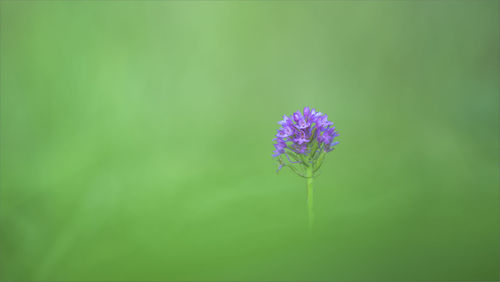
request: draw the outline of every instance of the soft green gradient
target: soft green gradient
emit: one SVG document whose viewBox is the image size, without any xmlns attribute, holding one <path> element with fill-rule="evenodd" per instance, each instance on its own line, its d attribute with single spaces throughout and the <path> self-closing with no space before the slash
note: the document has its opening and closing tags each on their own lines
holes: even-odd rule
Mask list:
<svg viewBox="0 0 500 282">
<path fill-rule="evenodd" d="M 52 281 L 237 280 L 420 281 L 424 280 L 499 280 L 499 1 L 187 1 L 74 1 L 2 1 L 0 5 L 0 281 Z M 271 154 L 273 136 L 281 116 L 310 105 L 328 114 L 340 131 L 339 146 L 328 158 L 315 182 L 315 225 L 312 235 L 307 230 L 306 181 L 286 171 L 277 176 Z"/>
</svg>

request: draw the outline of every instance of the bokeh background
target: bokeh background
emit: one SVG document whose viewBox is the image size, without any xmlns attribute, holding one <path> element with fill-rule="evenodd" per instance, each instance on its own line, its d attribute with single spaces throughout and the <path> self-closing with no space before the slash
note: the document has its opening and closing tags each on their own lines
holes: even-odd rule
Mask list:
<svg viewBox="0 0 500 282">
<path fill-rule="evenodd" d="M 0 17 L 0 281 L 306 281 L 388 281 L 499 280 L 499 5 L 498 1 L 468 1 L 1 1 Z M 277 176 L 272 156 L 272 139 L 281 116 L 310 105 L 329 115 L 340 132 L 338 148 L 329 156 L 316 183 L 316 227 L 310 234 L 307 229 L 305 180 L 285 170 Z"/>
</svg>

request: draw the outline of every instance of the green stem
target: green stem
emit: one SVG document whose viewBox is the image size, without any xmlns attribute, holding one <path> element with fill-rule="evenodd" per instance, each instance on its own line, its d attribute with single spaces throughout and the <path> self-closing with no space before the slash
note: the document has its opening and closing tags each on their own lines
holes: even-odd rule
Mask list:
<svg viewBox="0 0 500 282">
<path fill-rule="evenodd" d="M 311 165 L 310 167 L 308 167 L 306 171 L 307 183 L 307 196 L 308 216 L 308 224 L 309 230 L 312 230 L 313 225 L 314 221 L 313 199 L 313 169 Z"/>
</svg>

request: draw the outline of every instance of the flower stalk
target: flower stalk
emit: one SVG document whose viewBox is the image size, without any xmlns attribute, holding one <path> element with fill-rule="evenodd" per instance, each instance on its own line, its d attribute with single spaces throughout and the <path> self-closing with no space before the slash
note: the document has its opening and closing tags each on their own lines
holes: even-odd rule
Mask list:
<svg viewBox="0 0 500 282">
<path fill-rule="evenodd" d="M 313 182 L 313 178 L 312 176 L 313 172 L 313 168 L 309 167 L 307 171 L 307 199 L 308 219 L 308 224 L 309 230 L 312 230 L 314 223 L 314 199 Z"/>
</svg>

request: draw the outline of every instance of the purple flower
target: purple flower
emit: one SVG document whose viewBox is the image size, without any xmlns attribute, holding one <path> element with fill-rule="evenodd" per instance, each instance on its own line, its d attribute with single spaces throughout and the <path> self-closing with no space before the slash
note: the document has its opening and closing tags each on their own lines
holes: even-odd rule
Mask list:
<svg viewBox="0 0 500 282">
<path fill-rule="evenodd" d="M 292 139 L 294 140 L 292 141 L 299 145 L 303 145 L 302 144 L 310 141 L 306 138 L 306 135 L 303 130 L 299 130 L 297 134 L 296 133 L 296 138 Z"/>
<path fill-rule="evenodd" d="M 280 155 L 285 153 L 285 149 L 287 146 L 286 142 L 282 139 L 278 137 L 278 138 L 273 139 L 277 141 L 277 142 L 278 143 L 274 144 L 275 150 L 273 153 L 273 157 L 276 157 Z"/>
<path fill-rule="evenodd" d="M 329 121 L 327 115 L 306 106 L 303 111 L 298 111 L 289 116 L 284 115 L 282 120 L 277 123 L 281 125 L 276 134 L 273 156 L 277 158 L 280 164 L 279 169 L 284 166 L 288 166 L 295 172 L 300 175 L 305 177 L 306 171 L 313 172 L 317 171 L 321 165 L 326 154 L 331 151 L 338 142 L 333 140 L 339 135 L 333 126 L 333 122 Z"/>
<path fill-rule="evenodd" d="M 317 127 L 326 128 L 334 124 L 333 123 L 333 122 L 327 120 L 327 115 L 322 115 L 318 117 L 317 117 L 316 121 Z"/>
<path fill-rule="evenodd" d="M 291 136 L 293 133 L 293 129 L 289 126 L 285 126 L 278 130 L 278 134 L 276 136 L 280 138 L 285 138 Z"/>
</svg>

